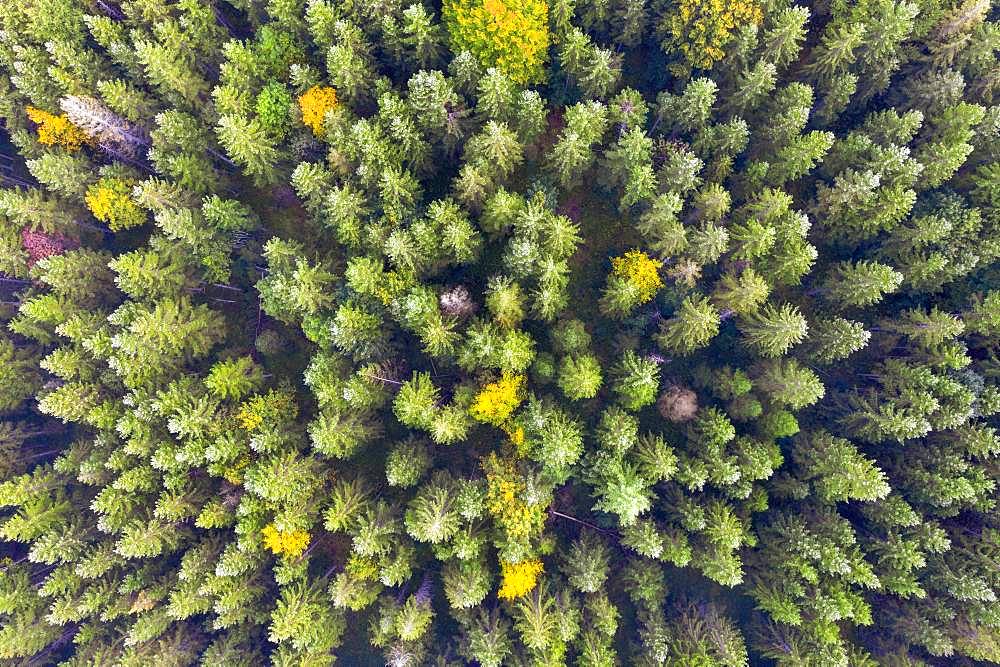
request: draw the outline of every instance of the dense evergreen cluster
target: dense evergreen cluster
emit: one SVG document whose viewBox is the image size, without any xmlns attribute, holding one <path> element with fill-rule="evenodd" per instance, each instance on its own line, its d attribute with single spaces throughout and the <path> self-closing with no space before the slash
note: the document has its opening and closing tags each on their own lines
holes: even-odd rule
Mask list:
<svg viewBox="0 0 1000 667">
<path fill-rule="evenodd" d="M 0 0 L 0 109 L 6 145 L 0 176 L 0 663 L 73 667 L 415 665 L 903 667 L 1000 663 L 1000 15 L 989 0 L 443 0 L 27 0 Z"/>
</svg>

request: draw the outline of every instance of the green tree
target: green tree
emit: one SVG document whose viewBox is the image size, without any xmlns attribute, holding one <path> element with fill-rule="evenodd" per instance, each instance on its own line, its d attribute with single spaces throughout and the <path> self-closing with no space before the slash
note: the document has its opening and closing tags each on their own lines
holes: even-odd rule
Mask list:
<svg viewBox="0 0 1000 667">
<path fill-rule="evenodd" d="M 867 306 L 881 301 L 886 294 L 894 292 L 903 283 L 903 275 L 886 265 L 873 262 L 862 261 L 853 263 L 840 263 L 831 270 L 822 287 L 823 295 L 834 303 L 842 307 L 849 306 Z"/>
<path fill-rule="evenodd" d="M 557 384 L 567 397 L 574 400 L 593 398 L 597 393 L 601 386 L 603 379 L 600 364 L 595 356 L 588 354 L 577 356 L 566 356 L 560 361 L 557 379 Z"/>
<path fill-rule="evenodd" d="M 756 314 L 747 319 L 740 327 L 746 343 L 761 356 L 774 357 L 780 356 L 793 346 L 805 339 L 809 328 L 806 319 L 794 305 L 786 303 L 779 308 L 769 304 Z"/>
<path fill-rule="evenodd" d="M 811 483 L 817 497 L 825 502 L 832 503 L 850 500 L 872 501 L 882 499 L 891 491 L 885 473 L 877 467 L 873 461 L 863 456 L 850 441 L 836 437 L 824 431 L 801 434 L 796 437 L 793 452 L 793 460 L 801 471 L 802 479 Z"/>
<path fill-rule="evenodd" d="M 612 371 L 613 379 L 612 388 L 626 408 L 632 410 L 638 410 L 655 402 L 658 394 L 660 379 L 659 363 L 648 357 L 640 357 L 634 350 L 626 350 L 620 362 Z"/>
<path fill-rule="evenodd" d="M 661 322 L 659 333 L 656 338 L 657 343 L 665 350 L 682 354 L 688 354 L 707 345 L 719 332 L 719 313 L 707 298 L 695 294 L 688 297 L 681 303 L 674 316 Z"/>
</svg>

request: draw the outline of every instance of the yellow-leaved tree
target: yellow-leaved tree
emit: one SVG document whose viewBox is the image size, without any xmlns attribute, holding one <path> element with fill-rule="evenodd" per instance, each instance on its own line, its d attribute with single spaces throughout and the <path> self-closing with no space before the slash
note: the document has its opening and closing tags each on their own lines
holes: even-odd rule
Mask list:
<svg viewBox="0 0 1000 667">
<path fill-rule="evenodd" d="M 498 457 L 496 453 L 492 452 L 481 461 L 487 480 L 486 509 L 511 541 L 526 543 L 541 532 L 545 519 L 545 505 L 535 500 L 526 499 L 528 489 L 527 484 L 511 459 Z"/>
<path fill-rule="evenodd" d="M 262 529 L 262 534 L 265 547 L 275 554 L 290 559 L 295 559 L 302 555 L 310 543 L 310 534 L 305 531 L 296 530 L 292 531 L 281 531 L 271 523 Z"/>
<path fill-rule="evenodd" d="M 487 423 L 502 427 L 525 398 L 525 379 L 523 375 L 504 374 L 500 380 L 485 385 L 476 397 L 469 409 L 470 414 L 478 421 Z"/>
<path fill-rule="evenodd" d="M 132 184 L 124 179 L 112 177 L 105 177 L 95 184 L 90 186 L 85 196 L 85 202 L 88 208 L 99 221 L 107 223 L 112 231 L 118 231 L 138 226 L 144 224 L 147 218 L 145 211 L 132 200 Z"/>
<path fill-rule="evenodd" d="M 760 3 L 755 0 L 679 0 L 673 11 L 665 16 L 661 29 L 667 34 L 662 47 L 667 51 L 680 51 L 687 65 L 694 68 L 709 69 L 716 62 L 725 56 L 723 49 L 740 27 L 749 24 L 760 24 L 764 18 Z"/>
<path fill-rule="evenodd" d="M 326 112 L 336 107 L 338 103 L 335 88 L 320 86 L 313 86 L 299 97 L 298 101 L 304 124 L 310 128 L 316 137 L 322 137 L 325 133 L 324 124 Z"/>
<path fill-rule="evenodd" d="M 451 38 L 452 49 L 456 53 L 466 50 L 472 53 L 484 67 L 495 67 L 516 83 L 523 84 L 542 82 L 545 75 L 544 65 L 550 41 L 548 26 L 548 6 L 544 0 L 445 0 L 442 13 Z"/>
<path fill-rule="evenodd" d="M 652 299 L 656 293 L 664 284 L 658 273 L 663 262 L 651 258 L 643 252 L 636 250 L 626 252 L 623 256 L 611 259 L 614 274 L 625 280 L 637 290 L 639 303 L 645 303 Z"/>
<path fill-rule="evenodd" d="M 80 149 L 82 145 L 89 142 L 89 137 L 78 127 L 69 121 L 65 113 L 58 116 L 28 105 L 26 112 L 31 121 L 35 123 L 39 142 L 45 145 L 58 145 L 72 152 Z"/>
<path fill-rule="evenodd" d="M 538 575 L 544 571 L 542 562 L 538 560 L 528 560 L 516 563 L 501 562 L 502 583 L 497 595 L 501 599 L 512 600 L 525 595 L 536 587 Z"/>
</svg>

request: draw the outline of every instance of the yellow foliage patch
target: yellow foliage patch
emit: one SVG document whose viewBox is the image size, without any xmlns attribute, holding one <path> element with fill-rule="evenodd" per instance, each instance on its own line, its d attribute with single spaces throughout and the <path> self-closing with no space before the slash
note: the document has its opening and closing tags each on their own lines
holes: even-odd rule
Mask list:
<svg viewBox="0 0 1000 667">
<path fill-rule="evenodd" d="M 469 50 L 485 67 L 496 67 L 517 84 L 540 82 L 544 79 L 544 65 L 550 41 L 548 29 L 548 6 L 544 0 L 445 0 L 442 15 L 451 37 L 453 51 Z"/>
<path fill-rule="evenodd" d="M 58 145 L 70 151 L 78 151 L 82 145 L 89 142 L 89 138 L 84 131 L 69 121 L 66 113 L 58 116 L 28 105 L 26 112 L 31 121 L 35 123 L 39 142 L 45 145 Z"/>
<path fill-rule="evenodd" d="M 240 486 L 243 482 L 243 472 L 249 465 L 251 460 L 248 454 L 244 454 L 229 467 L 224 470 L 223 477 L 232 484 Z"/>
<path fill-rule="evenodd" d="M 96 184 L 89 187 L 85 197 L 85 203 L 96 219 L 109 224 L 111 231 L 118 231 L 138 226 L 146 222 L 146 214 L 131 198 L 131 185 L 123 179 L 115 178 L 103 178 Z"/>
<path fill-rule="evenodd" d="M 636 250 L 626 252 L 622 257 L 613 258 L 612 263 L 614 274 L 624 279 L 638 290 L 641 298 L 640 303 L 644 303 L 652 299 L 655 295 L 657 290 L 665 286 L 658 272 L 663 263 L 651 258 L 643 252 Z"/>
<path fill-rule="evenodd" d="M 257 411 L 252 403 L 248 402 L 241 405 L 240 409 L 236 416 L 236 418 L 242 428 L 247 431 L 253 431 L 259 428 L 263 423 L 263 416 Z"/>
<path fill-rule="evenodd" d="M 518 451 L 523 454 L 522 449 L 525 443 L 525 433 L 523 427 L 513 424 L 506 424 L 501 427 L 508 436 L 512 444 L 514 444 Z"/>
<path fill-rule="evenodd" d="M 707 69 L 726 55 L 723 49 L 739 26 L 762 23 L 763 13 L 760 3 L 750 0 L 680 0 L 678 8 L 667 20 L 669 36 L 665 44 L 666 48 L 678 50 L 692 67 Z"/>
<path fill-rule="evenodd" d="M 310 543 L 310 534 L 306 531 L 281 532 L 270 523 L 262 531 L 265 546 L 273 553 L 291 559 L 295 559 L 302 555 Z"/>
<path fill-rule="evenodd" d="M 374 581 L 378 579 L 379 570 L 376 563 L 371 558 L 357 554 L 352 554 L 345 566 L 345 570 L 354 576 L 360 579 L 370 581 Z"/>
<path fill-rule="evenodd" d="M 338 105 L 335 89 L 330 87 L 314 86 L 298 97 L 298 102 L 302 115 L 303 121 L 313 132 L 315 136 L 320 137 L 324 136 L 324 121 L 326 113 Z"/>
<path fill-rule="evenodd" d="M 499 427 L 504 425 L 525 398 L 525 379 L 523 375 L 514 375 L 505 373 L 500 380 L 485 385 L 476 397 L 469 409 L 470 414 L 478 421 L 495 425 Z"/>
<path fill-rule="evenodd" d="M 542 528 L 545 518 L 545 507 L 539 504 L 529 504 L 523 497 L 528 487 L 511 460 L 499 458 L 495 453 L 490 453 L 483 461 L 483 467 L 486 473 L 487 486 L 486 509 L 502 528 L 514 539 L 520 539 L 528 537 Z"/>
<path fill-rule="evenodd" d="M 412 278 L 409 278 L 395 271 L 389 271 L 383 274 L 383 278 L 378 287 L 376 295 L 384 305 L 389 306 L 393 301 L 404 293 L 408 288 L 412 286 Z"/>
<path fill-rule="evenodd" d="M 247 431 L 252 432 L 257 430 L 266 423 L 272 424 L 287 419 L 294 419 L 297 414 L 297 408 L 292 394 L 283 390 L 271 390 L 265 395 L 257 394 L 243 402 L 236 414 L 236 420 L 240 427 Z"/>
<path fill-rule="evenodd" d="M 498 598 L 512 600 L 525 595 L 536 587 L 538 575 L 545 571 L 542 562 L 538 560 L 530 560 L 517 563 L 501 562 L 502 585 L 498 592 Z"/>
</svg>

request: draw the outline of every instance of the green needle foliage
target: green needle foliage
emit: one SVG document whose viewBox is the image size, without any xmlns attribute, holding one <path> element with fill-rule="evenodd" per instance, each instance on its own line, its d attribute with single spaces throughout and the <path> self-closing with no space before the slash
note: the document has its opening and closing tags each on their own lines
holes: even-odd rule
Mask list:
<svg viewBox="0 0 1000 667">
<path fill-rule="evenodd" d="M 395 666 L 855 667 L 1000 665 L 1000 10 L 987 0 L 655 0 L 447 0 L 443 3 L 0 0 L 0 665 L 73 667 L 390 665 Z"/>
</svg>

